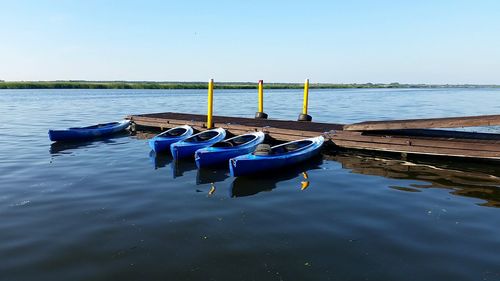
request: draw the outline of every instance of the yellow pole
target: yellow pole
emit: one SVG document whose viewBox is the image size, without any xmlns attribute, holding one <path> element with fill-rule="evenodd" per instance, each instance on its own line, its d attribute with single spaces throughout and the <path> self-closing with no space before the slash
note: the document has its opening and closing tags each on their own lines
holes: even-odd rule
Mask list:
<svg viewBox="0 0 500 281">
<path fill-rule="evenodd" d="M 258 110 L 255 115 L 255 118 L 260 119 L 267 119 L 268 117 L 268 115 L 267 114 L 263 112 L 264 103 L 263 90 L 263 80 L 259 80 L 258 83 Z"/>
<path fill-rule="evenodd" d="M 262 113 L 263 112 L 263 80 L 259 80 L 258 85 L 258 112 Z"/>
<path fill-rule="evenodd" d="M 304 86 L 304 90 L 303 107 L 302 114 L 307 115 L 308 105 L 308 101 L 309 83 L 309 79 L 306 79 L 305 82 Z"/>
<path fill-rule="evenodd" d="M 211 79 L 209 80 L 208 89 L 208 101 L 207 120 L 207 128 L 210 129 L 212 128 L 213 122 L 212 124 L 213 105 L 213 93 L 214 83 L 213 79 Z"/>
</svg>

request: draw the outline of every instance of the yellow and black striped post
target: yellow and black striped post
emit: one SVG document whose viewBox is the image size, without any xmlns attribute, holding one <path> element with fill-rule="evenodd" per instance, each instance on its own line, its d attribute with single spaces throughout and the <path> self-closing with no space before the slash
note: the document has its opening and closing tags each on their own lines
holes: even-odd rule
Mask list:
<svg viewBox="0 0 500 281">
<path fill-rule="evenodd" d="M 312 117 L 306 113 L 308 113 L 308 104 L 309 86 L 309 79 L 306 79 L 304 85 L 303 105 L 302 112 L 298 117 L 298 121 L 312 121 Z"/>
<path fill-rule="evenodd" d="M 263 80 L 259 80 L 258 85 L 258 110 L 255 115 L 255 118 L 267 119 L 268 115 L 263 111 L 264 104 L 263 89 Z"/>
<path fill-rule="evenodd" d="M 214 80 L 212 79 L 210 79 L 208 85 L 208 99 L 207 118 L 207 122 L 206 127 L 210 130 L 213 126 L 212 116 L 213 112 L 213 96 Z"/>
</svg>

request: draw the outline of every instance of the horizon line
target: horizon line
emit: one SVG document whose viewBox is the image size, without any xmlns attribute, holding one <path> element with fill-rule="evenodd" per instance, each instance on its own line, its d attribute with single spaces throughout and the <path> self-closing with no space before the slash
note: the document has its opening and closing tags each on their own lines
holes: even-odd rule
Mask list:
<svg viewBox="0 0 500 281">
<path fill-rule="evenodd" d="M 4 80 L 0 79 L 0 83 L 183 83 L 208 83 L 208 81 L 191 80 L 191 81 L 183 80 L 185 81 L 165 80 L 89 80 L 81 79 L 59 80 Z M 418 83 L 404 83 L 395 81 L 393 82 L 310 82 L 310 84 L 323 85 L 414 85 L 437 86 L 458 86 L 462 85 L 465 86 L 500 86 L 500 84 L 490 83 L 424 83 L 426 82 Z M 258 84 L 258 81 L 220 81 L 214 80 L 215 83 L 238 84 L 238 83 L 245 84 Z M 264 79 L 264 83 L 269 84 L 289 84 L 293 85 L 298 84 L 303 84 L 303 82 L 266 82 Z"/>
</svg>

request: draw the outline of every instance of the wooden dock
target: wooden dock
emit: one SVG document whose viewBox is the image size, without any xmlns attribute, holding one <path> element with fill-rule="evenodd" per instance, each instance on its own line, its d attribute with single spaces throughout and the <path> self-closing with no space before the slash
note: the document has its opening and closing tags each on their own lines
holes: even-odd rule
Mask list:
<svg viewBox="0 0 500 281">
<path fill-rule="evenodd" d="M 355 124 L 338 124 L 250 118 L 236 117 L 214 116 L 213 121 L 215 127 L 221 127 L 235 135 L 251 131 L 264 131 L 269 137 L 278 141 L 288 141 L 323 135 L 332 144 L 334 149 L 350 149 L 399 153 L 403 155 L 411 154 L 422 155 L 429 155 L 500 161 L 500 134 L 463 132 L 447 130 L 432 130 L 428 128 L 451 128 L 473 126 L 487 126 L 500 125 L 500 115 L 489 115 L 485 116 L 477 116 L 446 118 L 363 122 Z M 136 124 L 139 128 L 144 127 L 165 129 L 187 124 L 198 130 L 206 130 L 206 116 L 202 115 L 166 112 L 149 114 L 133 115 L 126 117 Z"/>
</svg>

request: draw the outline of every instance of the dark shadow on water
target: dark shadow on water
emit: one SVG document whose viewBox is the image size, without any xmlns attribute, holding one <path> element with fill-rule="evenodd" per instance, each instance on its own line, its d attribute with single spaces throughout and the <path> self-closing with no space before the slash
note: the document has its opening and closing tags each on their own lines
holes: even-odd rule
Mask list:
<svg viewBox="0 0 500 281">
<path fill-rule="evenodd" d="M 418 192 L 428 188 L 438 188 L 451 190 L 451 194 L 485 200 L 479 205 L 500 208 L 500 165 L 496 163 L 475 163 L 450 159 L 444 160 L 421 158 L 412 159 L 407 161 L 385 155 L 367 155 L 347 153 L 335 155 L 324 155 L 325 159 L 337 161 L 341 163 L 343 168 L 349 169 L 354 173 L 381 176 L 394 179 L 415 180 L 425 182 L 421 184 L 413 184 L 408 187 L 391 186 L 390 188 L 407 192 Z"/>
<path fill-rule="evenodd" d="M 217 182 L 221 182 L 229 178 L 229 171 L 226 166 L 226 168 L 221 167 L 219 168 L 204 168 L 198 169 L 196 181 L 197 185 L 213 183 Z"/>
<path fill-rule="evenodd" d="M 170 164 L 173 160 L 173 158 L 170 153 L 156 153 L 155 151 L 151 150 L 149 154 L 149 157 L 153 166 L 155 170 L 158 169 L 163 168 Z"/>
<path fill-rule="evenodd" d="M 155 170 L 158 169 L 164 168 L 170 165 L 170 168 L 172 173 L 172 177 L 175 178 L 183 176 L 185 172 L 192 171 L 198 168 L 197 167 L 194 161 L 189 159 L 183 160 L 174 160 L 169 152 L 161 153 L 156 153 L 151 150 L 149 154 L 149 157 L 153 166 Z"/>
<path fill-rule="evenodd" d="M 173 178 L 175 178 L 183 176 L 185 172 L 193 171 L 197 169 L 196 163 L 192 160 L 190 159 L 186 159 L 188 160 L 176 160 L 178 161 L 173 160 L 171 165 Z"/>
<path fill-rule="evenodd" d="M 55 142 L 51 143 L 49 150 L 50 154 L 54 155 L 54 156 L 73 153 L 75 150 L 79 150 L 85 148 L 90 148 L 95 147 L 99 144 L 111 144 L 109 145 L 117 144 L 119 139 L 129 138 L 130 133 L 126 131 L 125 132 L 121 132 L 105 138 L 98 138 L 91 140 L 82 141 L 60 142 Z"/>
<path fill-rule="evenodd" d="M 94 141 L 90 141 L 88 142 L 55 142 L 50 145 L 50 149 L 49 150 L 50 154 L 55 155 L 70 154 L 75 150 L 83 148 L 88 148 L 93 147 L 98 143 Z"/>
<path fill-rule="evenodd" d="M 319 169 L 323 161 L 323 157 L 320 155 L 303 163 L 283 169 L 271 171 L 246 177 L 239 177 L 234 179 L 231 185 L 230 192 L 230 197 L 241 197 L 254 195 L 264 191 L 271 191 L 276 188 L 278 183 L 296 178 L 300 178 L 302 181 L 302 187 L 300 185 L 301 182 L 298 182 L 299 188 L 305 189 L 309 186 L 309 181 L 306 177 L 308 171 Z"/>
</svg>

